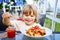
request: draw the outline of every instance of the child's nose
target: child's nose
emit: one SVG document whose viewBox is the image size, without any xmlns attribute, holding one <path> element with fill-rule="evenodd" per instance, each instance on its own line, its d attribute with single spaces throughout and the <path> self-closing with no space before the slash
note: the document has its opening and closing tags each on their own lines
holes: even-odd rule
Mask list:
<svg viewBox="0 0 60 40">
<path fill-rule="evenodd" d="M 31 18 L 31 16 L 28 16 L 28 18 Z"/>
</svg>

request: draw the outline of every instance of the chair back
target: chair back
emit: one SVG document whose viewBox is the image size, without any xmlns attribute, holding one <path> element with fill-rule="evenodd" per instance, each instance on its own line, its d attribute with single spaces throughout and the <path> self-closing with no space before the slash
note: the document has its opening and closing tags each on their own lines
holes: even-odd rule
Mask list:
<svg viewBox="0 0 60 40">
<path fill-rule="evenodd" d="M 39 14 L 38 18 L 38 22 L 39 22 L 41 26 L 44 26 L 45 18 L 46 18 L 46 14 Z"/>
</svg>

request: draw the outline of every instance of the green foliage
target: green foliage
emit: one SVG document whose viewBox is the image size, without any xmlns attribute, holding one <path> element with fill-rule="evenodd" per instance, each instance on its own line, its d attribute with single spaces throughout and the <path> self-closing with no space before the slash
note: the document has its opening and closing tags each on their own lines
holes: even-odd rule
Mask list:
<svg viewBox="0 0 60 40">
<path fill-rule="evenodd" d="M 0 5 L 0 9 L 4 8 L 3 7 L 1 2 Z"/>
<path fill-rule="evenodd" d="M 55 26 L 55 28 L 56 26 L 55 31 L 59 31 L 60 33 L 60 24 L 56 22 Z"/>
<path fill-rule="evenodd" d="M 52 20 L 48 18 L 46 18 L 45 21 L 45 27 L 51 28 L 52 24 Z"/>
<path fill-rule="evenodd" d="M 23 0 L 24 4 L 26 3 L 26 0 Z"/>
<path fill-rule="evenodd" d="M 46 18 L 45 23 L 45 27 L 51 28 L 52 24 L 52 20 L 48 18 Z M 56 22 L 55 23 L 55 31 L 60 32 L 60 24 Z"/>
</svg>

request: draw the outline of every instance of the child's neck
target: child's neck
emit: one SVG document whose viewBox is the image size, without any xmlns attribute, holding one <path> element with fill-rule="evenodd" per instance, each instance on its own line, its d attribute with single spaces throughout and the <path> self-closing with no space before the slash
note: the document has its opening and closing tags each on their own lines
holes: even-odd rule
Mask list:
<svg viewBox="0 0 60 40">
<path fill-rule="evenodd" d="M 27 24 L 25 25 L 30 26 L 34 24 L 34 22 L 31 24 Z"/>
</svg>

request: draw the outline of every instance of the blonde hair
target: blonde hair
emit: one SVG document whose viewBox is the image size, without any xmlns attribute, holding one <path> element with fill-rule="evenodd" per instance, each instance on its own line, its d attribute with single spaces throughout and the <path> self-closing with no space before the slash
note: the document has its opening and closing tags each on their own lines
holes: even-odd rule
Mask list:
<svg viewBox="0 0 60 40">
<path fill-rule="evenodd" d="M 37 22 L 37 10 L 35 6 L 31 5 L 25 5 L 23 8 L 22 12 L 22 16 L 25 15 L 31 15 L 32 10 L 33 11 L 33 15 L 35 15 L 36 19 L 35 18 L 35 22 Z"/>
</svg>

